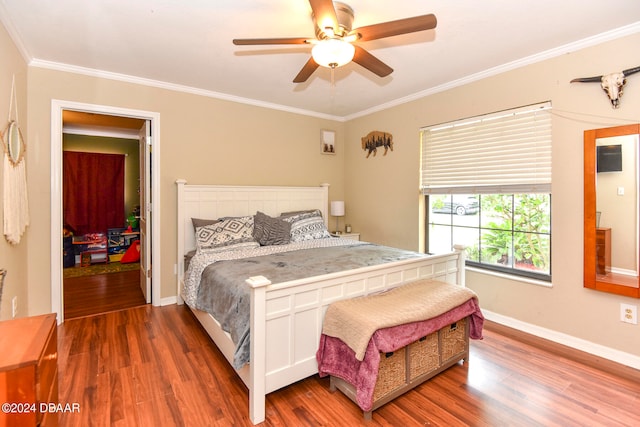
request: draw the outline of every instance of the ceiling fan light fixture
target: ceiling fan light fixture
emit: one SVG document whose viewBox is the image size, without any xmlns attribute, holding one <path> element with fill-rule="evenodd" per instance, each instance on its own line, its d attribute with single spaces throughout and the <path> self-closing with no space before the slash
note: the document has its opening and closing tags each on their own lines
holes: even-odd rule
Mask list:
<svg viewBox="0 0 640 427">
<path fill-rule="evenodd" d="M 329 38 L 318 42 L 312 49 L 312 55 L 313 59 L 318 65 L 329 68 L 336 68 L 347 64 L 352 61 L 355 53 L 355 47 L 350 43 L 338 38 Z"/>
</svg>

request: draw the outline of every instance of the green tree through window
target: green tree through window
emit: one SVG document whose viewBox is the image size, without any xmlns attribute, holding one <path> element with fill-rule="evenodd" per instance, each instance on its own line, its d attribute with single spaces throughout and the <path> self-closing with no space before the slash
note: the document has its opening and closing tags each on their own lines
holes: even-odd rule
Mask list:
<svg viewBox="0 0 640 427">
<path fill-rule="evenodd" d="M 457 196 L 445 195 L 430 195 L 430 202 L 428 236 L 428 252 L 440 252 L 449 249 L 454 244 L 462 244 L 466 246 L 468 264 L 500 271 L 508 272 L 550 281 L 550 250 L 551 246 L 550 225 L 550 194 L 531 193 L 533 194 L 489 194 Z M 467 210 L 462 212 L 458 209 L 464 201 Z M 472 200 L 479 200 L 478 208 L 473 208 Z"/>
</svg>

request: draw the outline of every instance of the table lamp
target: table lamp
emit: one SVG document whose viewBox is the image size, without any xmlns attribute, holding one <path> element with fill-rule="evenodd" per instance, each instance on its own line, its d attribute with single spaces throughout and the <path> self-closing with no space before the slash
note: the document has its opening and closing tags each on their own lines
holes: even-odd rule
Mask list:
<svg viewBox="0 0 640 427">
<path fill-rule="evenodd" d="M 336 217 L 336 226 L 335 233 L 338 234 L 340 233 L 338 225 L 339 225 L 339 217 L 344 216 L 345 214 L 345 206 L 344 201 L 332 201 L 330 205 L 330 213 L 331 215 Z"/>
</svg>

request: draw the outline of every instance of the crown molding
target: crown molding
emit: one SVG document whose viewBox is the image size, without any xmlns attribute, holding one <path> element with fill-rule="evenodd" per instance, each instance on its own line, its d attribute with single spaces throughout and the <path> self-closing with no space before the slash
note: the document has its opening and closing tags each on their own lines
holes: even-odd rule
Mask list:
<svg viewBox="0 0 640 427">
<path fill-rule="evenodd" d="M 26 63 L 29 64 L 33 59 L 25 45 L 19 33 L 16 29 L 7 11 L 3 1 L 0 1 L 0 22 L 4 27 L 21 55 Z"/>
<path fill-rule="evenodd" d="M 65 72 L 106 79 L 130 83 L 178 92 L 191 94 L 244 104 L 302 115 L 337 121 L 345 121 L 342 117 L 325 114 L 278 104 L 207 90 L 189 86 L 176 84 L 129 75 L 55 62 L 36 59 L 32 59 L 28 66 L 46 69 Z"/>
<path fill-rule="evenodd" d="M 228 101 L 301 115 L 341 122 L 345 122 L 400 105 L 509 71 L 612 40 L 640 32 L 640 22 L 635 23 L 590 37 L 495 67 L 458 79 L 367 109 L 345 116 L 337 116 L 233 95 L 182 85 L 175 84 L 123 74 L 76 66 L 33 58 L 26 48 L 19 34 L 14 28 L 2 2 L 0 2 L 0 19 L 26 62 L 30 66 L 131 83 Z"/>
<path fill-rule="evenodd" d="M 571 43 L 507 63 L 431 88 L 377 106 L 363 111 L 343 117 L 347 121 L 381 111 L 426 97 L 435 94 L 471 83 L 509 71 L 586 48 L 640 32 L 640 21 L 632 24 Z"/>
</svg>

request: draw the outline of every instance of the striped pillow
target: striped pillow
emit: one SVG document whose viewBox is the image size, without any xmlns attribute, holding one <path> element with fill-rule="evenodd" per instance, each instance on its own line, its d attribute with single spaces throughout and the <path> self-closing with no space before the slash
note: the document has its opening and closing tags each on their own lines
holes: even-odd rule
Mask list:
<svg viewBox="0 0 640 427">
<path fill-rule="evenodd" d="M 327 229 L 319 209 L 314 211 L 285 217 L 282 217 L 283 220 L 291 224 L 291 242 L 296 242 L 326 238 L 331 238 L 331 235 Z"/>
<path fill-rule="evenodd" d="M 259 211 L 255 214 L 253 237 L 261 246 L 288 244 L 290 240 L 291 224 L 280 218 L 273 218 Z"/>
</svg>

